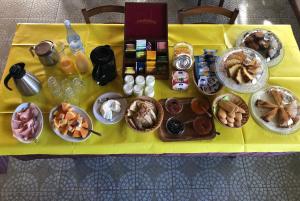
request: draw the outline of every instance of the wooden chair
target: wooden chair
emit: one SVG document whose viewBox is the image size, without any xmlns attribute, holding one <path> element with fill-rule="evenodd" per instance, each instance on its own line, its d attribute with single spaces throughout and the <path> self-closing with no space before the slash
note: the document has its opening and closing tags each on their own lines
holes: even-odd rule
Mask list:
<svg viewBox="0 0 300 201">
<path fill-rule="evenodd" d="M 219 7 L 223 7 L 224 3 L 224 0 L 220 0 L 219 5 Z M 198 0 L 198 4 L 197 2 L 198 6 L 202 6 L 201 5 L 202 0 Z"/>
<path fill-rule="evenodd" d="M 229 20 L 228 24 L 234 24 L 235 21 L 238 15 L 239 11 L 240 10 L 236 9 L 233 11 L 220 7 L 212 6 L 198 6 L 200 7 L 195 7 L 186 9 L 182 9 L 178 10 L 177 16 L 178 18 L 178 23 L 182 24 L 184 20 L 185 17 L 193 16 L 208 13 L 225 16 L 229 18 Z M 206 22 L 204 23 L 209 23 L 207 22 Z"/>
<path fill-rule="evenodd" d="M 125 11 L 125 10 L 124 6 L 112 5 L 107 5 L 103 6 L 99 6 L 88 10 L 84 9 L 82 9 L 82 13 L 87 24 L 90 24 L 90 17 L 91 17 L 98 14 L 112 12 L 120 13 L 124 13 Z"/>
<path fill-rule="evenodd" d="M 300 0 L 289 0 L 290 3 L 292 8 L 293 9 L 298 21 L 298 22 L 300 26 Z"/>
</svg>

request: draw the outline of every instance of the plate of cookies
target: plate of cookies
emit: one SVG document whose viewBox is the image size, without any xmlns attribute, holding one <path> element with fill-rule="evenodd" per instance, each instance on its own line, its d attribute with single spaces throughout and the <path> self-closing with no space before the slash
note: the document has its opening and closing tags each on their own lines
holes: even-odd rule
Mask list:
<svg viewBox="0 0 300 201">
<path fill-rule="evenodd" d="M 271 131 L 281 134 L 289 134 L 297 131 L 300 127 L 300 106 L 299 99 L 289 90 L 282 87 L 276 86 L 271 86 L 258 91 L 251 96 L 250 103 L 251 113 L 256 122 L 263 127 Z"/>
<path fill-rule="evenodd" d="M 234 94 L 228 93 L 229 94 L 224 94 L 219 96 L 214 99 L 212 106 L 213 113 L 216 119 L 223 125 L 232 128 L 239 128 L 246 124 L 249 118 L 249 110 L 247 105 L 244 100 L 240 97 Z"/>
<path fill-rule="evenodd" d="M 274 33 L 268 30 L 262 29 L 255 29 L 253 30 L 247 31 L 241 34 L 236 43 L 237 46 L 246 47 L 250 48 L 260 53 L 266 60 L 268 66 L 271 67 L 276 65 L 281 62 L 284 56 L 284 49 L 280 40 Z"/>
<path fill-rule="evenodd" d="M 268 68 L 264 58 L 257 52 L 249 48 L 243 47 L 229 49 L 224 52 L 223 56 L 219 57 L 216 63 L 216 73 L 219 79 L 223 84 L 225 86 L 234 91 L 241 93 L 251 93 L 255 92 L 264 87 L 268 79 Z"/>
</svg>

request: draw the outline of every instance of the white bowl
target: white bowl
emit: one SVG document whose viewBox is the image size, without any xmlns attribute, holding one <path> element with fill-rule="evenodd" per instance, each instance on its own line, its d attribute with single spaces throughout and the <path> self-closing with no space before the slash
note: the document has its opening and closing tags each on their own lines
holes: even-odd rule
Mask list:
<svg viewBox="0 0 300 201">
<path fill-rule="evenodd" d="M 121 111 L 113 116 L 112 120 L 108 120 L 103 117 L 100 112 L 100 108 L 106 98 L 108 98 L 110 99 L 122 97 L 122 95 L 118 93 L 113 92 L 109 92 L 104 94 L 103 94 L 96 99 L 93 106 L 93 113 L 96 119 L 99 121 L 104 124 L 110 125 L 111 124 L 115 124 L 121 121 L 124 116 L 127 106 L 127 102 L 125 98 L 121 99 L 118 99 L 121 105 Z"/>
<path fill-rule="evenodd" d="M 24 143 L 28 144 L 33 142 L 37 140 L 40 136 L 42 132 L 43 128 L 43 117 L 42 112 L 38 106 L 32 103 L 27 103 L 27 102 L 19 105 L 15 110 L 12 116 L 11 123 L 11 129 L 12 127 L 13 128 L 12 121 L 15 117 L 16 113 L 21 111 L 29 107 L 29 104 L 32 104 L 38 111 L 38 116 L 37 118 L 39 122 L 39 125 L 36 133 L 34 138 L 28 139 L 30 140 L 25 140 L 14 135 L 13 129 L 12 130 L 13 134 L 14 137 L 19 141 L 23 143 Z"/>
<path fill-rule="evenodd" d="M 54 112 L 60 107 L 60 105 L 55 107 L 50 111 L 49 116 L 49 122 L 51 127 L 55 134 L 66 141 L 71 142 L 81 142 L 85 141 L 91 136 L 91 132 L 89 132 L 86 138 L 77 138 L 70 136 L 66 134 L 66 135 L 61 134 L 60 132 L 53 124 Z M 93 130 L 93 126 L 92 121 L 90 117 L 85 111 L 78 107 L 73 105 L 69 105 L 72 107 L 73 111 L 79 114 L 85 119 L 87 120 L 88 126 L 89 129 Z"/>
</svg>

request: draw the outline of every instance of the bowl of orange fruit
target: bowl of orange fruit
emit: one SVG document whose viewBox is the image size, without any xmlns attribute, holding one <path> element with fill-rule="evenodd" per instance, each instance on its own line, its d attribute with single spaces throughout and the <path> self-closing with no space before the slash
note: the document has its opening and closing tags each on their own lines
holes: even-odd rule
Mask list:
<svg viewBox="0 0 300 201">
<path fill-rule="evenodd" d="M 92 120 L 86 112 L 80 108 L 74 105 L 68 104 L 70 103 L 61 103 L 61 104 L 53 108 L 50 112 L 49 117 L 49 121 L 52 129 L 56 135 L 69 142 L 82 142 L 86 140 L 91 136 L 91 132 L 88 130 L 92 130 L 93 128 Z"/>
</svg>

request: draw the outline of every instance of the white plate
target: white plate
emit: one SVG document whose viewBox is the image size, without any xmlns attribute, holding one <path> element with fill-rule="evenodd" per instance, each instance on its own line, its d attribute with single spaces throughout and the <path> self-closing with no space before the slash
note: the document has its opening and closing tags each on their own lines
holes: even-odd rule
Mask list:
<svg viewBox="0 0 300 201">
<path fill-rule="evenodd" d="M 32 104 L 38 111 L 38 116 L 37 118 L 39 122 L 39 125 L 35 137 L 28 140 L 25 140 L 14 135 L 13 136 L 19 141 L 23 143 L 24 143 L 28 144 L 33 142 L 39 138 L 42 132 L 43 128 L 43 117 L 42 112 L 38 106 L 32 103 L 22 103 L 16 108 L 12 116 L 11 123 L 11 128 L 13 127 L 12 124 L 12 120 L 16 118 L 15 117 L 16 113 L 21 111 L 29 107 L 29 104 Z"/>
<path fill-rule="evenodd" d="M 56 110 L 60 107 L 60 105 L 55 107 L 50 111 L 49 116 L 49 122 L 52 129 L 56 135 L 60 137 L 66 141 L 71 142 L 81 142 L 85 141 L 92 135 L 90 131 L 86 137 L 87 138 L 77 138 L 70 136 L 66 134 L 66 135 L 61 134 L 59 130 L 55 128 L 55 127 L 53 124 L 53 115 Z M 73 111 L 79 114 L 86 120 L 87 120 L 88 126 L 89 129 L 93 130 L 93 126 L 91 118 L 89 116 L 85 111 L 78 107 L 73 105 L 69 105 L 72 107 Z"/>
<path fill-rule="evenodd" d="M 265 33 L 269 33 L 276 41 L 279 47 L 279 53 L 275 58 L 269 59 L 271 58 L 266 58 L 267 65 L 270 67 L 272 67 L 276 65 L 281 62 L 284 56 L 284 49 L 281 42 L 277 36 L 272 32 L 268 30 L 262 29 L 253 29 L 255 30 L 246 31 L 241 34 L 238 38 L 236 42 L 236 46 L 239 47 L 245 47 L 244 41 L 246 37 L 247 37 L 251 34 L 255 32 L 261 31 Z"/>
<path fill-rule="evenodd" d="M 300 121 L 299 121 L 294 125 L 290 128 L 281 128 L 277 126 L 277 122 L 275 121 L 275 117 L 272 121 L 268 122 L 265 122 L 261 117 L 265 111 L 265 110 L 262 109 L 255 106 L 257 99 L 259 99 L 272 102 L 273 103 L 274 101 L 272 97 L 266 94 L 268 90 L 272 89 L 270 88 L 275 88 L 283 90 L 290 98 L 290 99 L 297 100 L 298 105 L 299 107 L 299 100 L 295 97 L 291 91 L 282 87 L 276 86 L 270 86 L 272 87 L 265 88 L 253 94 L 250 99 L 250 106 L 251 114 L 255 121 L 261 126 L 271 131 L 276 133 L 285 135 L 290 134 L 297 131 L 300 127 Z"/>
<path fill-rule="evenodd" d="M 121 111 L 113 116 L 113 118 L 111 121 L 106 119 L 102 116 L 100 112 L 100 108 L 106 98 L 112 99 L 115 98 L 122 97 L 122 95 L 118 93 L 112 92 L 110 92 L 103 94 L 96 99 L 93 106 L 93 113 L 96 119 L 102 123 L 105 124 L 113 124 L 117 123 L 123 119 L 127 106 L 127 102 L 125 98 L 123 99 L 119 99 L 118 101 L 120 102 L 121 106 Z"/>
<path fill-rule="evenodd" d="M 222 83 L 225 86 L 234 91 L 241 93 L 252 93 L 257 91 L 263 87 L 264 87 L 268 79 L 268 68 L 264 58 L 257 52 L 249 48 L 243 47 L 239 47 L 237 48 L 233 48 L 226 50 L 223 54 L 223 56 L 219 57 L 216 62 L 216 74 L 219 79 Z M 247 56 L 252 57 L 254 57 L 261 64 L 262 72 L 256 75 L 256 83 L 252 83 L 238 84 L 231 78 L 227 76 L 227 73 L 224 64 L 228 56 L 235 52 L 240 52 L 238 51 L 243 51 Z"/>
</svg>

